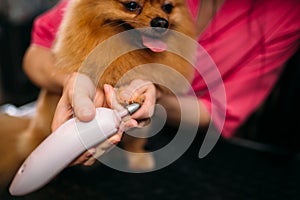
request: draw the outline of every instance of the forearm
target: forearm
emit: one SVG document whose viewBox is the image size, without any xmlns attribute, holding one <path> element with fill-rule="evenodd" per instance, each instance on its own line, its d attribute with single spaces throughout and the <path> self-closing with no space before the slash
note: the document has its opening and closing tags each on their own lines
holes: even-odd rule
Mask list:
<svg viewBox="0 0 300 200">
<path fill-rule="evenodd" d="M 183 96 L 177 97 L 173 95 L 161 95 L 157 101 L 158 104 L 162 105 L 165 109 L 167 113 L 168 117 L 168 122 L 175 124 L 178 124 L 182 122 L 192 125 L 195 125 L 201 127 L 199 128 L 204 128 L 208 126 L 210 122 L 210 115 L 203 103 L 198 99 L 195 97 L 187 96 Z"/>
<path fill-rule="evenodd" d="M 63 85 L 64 82 L 67 76 L 67 75 L 57 71 L 54 67 L 54 59 L 51 51 L 42 47 L 32 45 L 28 49 L 25 54 L 23 61 L 23 67 L 24 71 L 34 84 L 35 84 L 39 87 L 44 88 L 56 93 L 60 93 L 62 91 Z"/>
</svg>

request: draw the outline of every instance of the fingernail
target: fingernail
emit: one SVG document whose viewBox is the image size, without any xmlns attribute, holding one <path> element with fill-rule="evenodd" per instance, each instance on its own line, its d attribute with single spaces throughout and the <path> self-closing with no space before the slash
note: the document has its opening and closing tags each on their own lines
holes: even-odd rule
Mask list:
<svg viewBox="0 0 300 200">
<path fill-rule="evenodd" d="M 88 152 L 86 156 L 87 157 L 91 157 L 96 153 L 96 149 L 94 148 L 90 149 L 86 152 Z"/>
<path fill-rule="evenodd" d="M 80 115 L 82 116 L 89 117 L 92 115 L 93 115 L 93 110 L 91 108 L 85 107 L 86 108 L 82 108 L 80 111 Z"/>
<path fill-rule="evenodd" d="M 117 139 L 115 139 L 111 141 L 111 144 L 116 145 L 122 140 L 119 138 Z"/>
<path fill-rule="evenodd" d="M 131 119 L 129 123 L 128 124 L 129 128 L 135 128 L 139 126 L 137 125 L 139 125 L 137 121 L 132 119 L 132 121 Z"/>
<path fill-rule="evenodd" d="M 87 151 L 92 155 L 94 155 L 96 153 L 96 149 L 94 148 L 90 149 Z"/>
<path fill-rule="evenodd" d="M 88 153 L 85 155 L 86 159 L 93 157 L 92 156 L 92 154 Z"/>
<path fill-rule="evenodd" d="M 108 84 L 104 84 L 103 88 L 106 93 L 109 92 L 110 88 Z"/>
</svg>

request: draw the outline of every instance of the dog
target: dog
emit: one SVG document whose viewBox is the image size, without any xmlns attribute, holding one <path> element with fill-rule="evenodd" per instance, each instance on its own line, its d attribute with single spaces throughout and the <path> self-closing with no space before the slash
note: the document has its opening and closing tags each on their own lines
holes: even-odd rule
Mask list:
<svg viewBox="0 0 300 200">
<path fill-rule="evenodd" d="M 53 48 L 56 67 L 65 72 L 79 72 L 88 75 L 98 88 L 102 89 L 104 84 L 110 84 L 119 89 L 136 79 L 142 79 L 152 81 L 161 91 L 172 93 L 177 92 L 182 93 L 186 92 L 186 87 L 179 79 L 180 75 L 190 83 L 192 80 L 194 71 L 191 62 L 179 55 L 181 54 L 192 59 L 195 51 L 195 46 L 178 39 L 176 33 L 195 39 L 194 24 L 189 13 L 185 0 L 75 0 L 71 0 L 68 5 Z M 0 162 L 0 179 L 3 184 L 9 183 L 24 159 L 51 133 L 51 124 L 60 96 L 49 91 L 42 89 L 37 100 L 37 110 L 35 116 L 28 118 L 22 118 L 5 115 L 0 115 L 0 151 L 1 155 Z M 131 137 L 124 134 L 123 140 L 124 148 L 136 152 L 146 152 L 143 148 L 147 139 Z M 153 164 L 142 161 L 133 161 L 132 167 L 151 168 Z M 18 126 L 11 127 L 7 124 L 18 124 Z M 167 45 L 172 46 L 170 52 Z M 142 103 L 141 99 L 135 100 Z"/>
</svg>

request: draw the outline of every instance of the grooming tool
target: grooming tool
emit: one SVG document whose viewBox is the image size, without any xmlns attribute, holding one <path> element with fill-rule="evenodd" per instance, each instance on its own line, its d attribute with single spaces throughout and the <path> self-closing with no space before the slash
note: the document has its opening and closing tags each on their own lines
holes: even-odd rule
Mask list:
<svg viewBox="0 0 300 200">
<path fill-rule="evenodd" d="M 26 159 L 17 172 L 9 188 L 10 194 L 16 196 L 25 195 L 39 189 L 44 186 L 49 182 L 81 154 L 91 148 L 103 142 L 116 133 L 117 133 L 119 126 L 123 117 L 130 115 L 139 109 L 140 104 L 134 103 L 127 106 L 124 110 L 118 111 L 111 109 L 100 107 L 102 108 L 96 108 L 96 116 L 91 122 L 82 122 L 75 118 L 73 118 L 67 121 L 55 131 L 46 138 Z"/>
</svg>

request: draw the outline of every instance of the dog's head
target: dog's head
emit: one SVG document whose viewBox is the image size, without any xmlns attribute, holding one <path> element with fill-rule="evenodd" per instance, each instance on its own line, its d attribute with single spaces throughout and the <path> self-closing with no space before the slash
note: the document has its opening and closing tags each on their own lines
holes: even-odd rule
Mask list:
<svg viewBox="0 0 300 200">
<path fill-rule="evenodd" d="M 116 33 L 132 29 L 144 30 L 139 32 L 144 46 L 155 52 L 165 50 L 163 39 L 167 37 L 169 29 L 180 32 L 191 37 L 194 37 L 193 26 L 186 4 L 185 0 L 75 0 L 77 5 L 77 10 L 82 12 L 76 14 L 81 15 L 82 21 L 88 22 L 88 26 L 96 33 L 98 28 L 102 28 L 106 26 L 113 27 Z M 143 29 L 147 27 L 147 31 Z"/>
<path fill-rule="evenodd" d="M 110 77 L 118 77 L 126 73 L 133 68 L 137 71 L 136 67 L 148 63 L 158 63 L 166 66 L 170 66 L 190 80 L 193 76 L 193 69 L 188 61 L 194 60 L 195 44 L 194 40 L 190 41 L 190 37 L 194 39 L 194 25 L 186 5 L 186 0 L 71 0 L 65 14 L 58 36 L 56 44 L 53 50 L 56 60 L 56 65 L 62 70 L 71 72 L 80 70 L 96 80 L 99 77 L 98 72 L 109 66 L 111 70 Z M 153 66 L 147 71 L 142 71 L 138 73 L 150 77 L 151 72 L 154 78 L 161 74 L 167 74 L 154 70 Z M 161 75 L 161 79 L 165 79 L 165 75 Z M 178 81 L 174 77 L 172 83 Z M 115 84 L 107 81 L 103 81 L 107 83 Z M 166 75 L 171 78 L 169 73 Z"/>
</svg>

